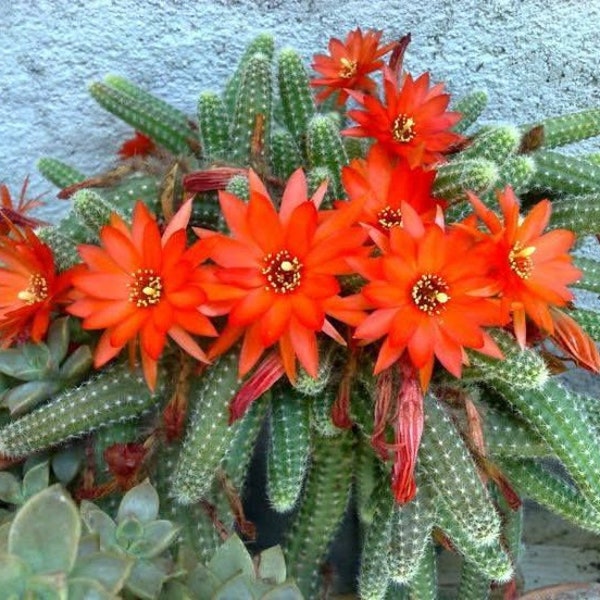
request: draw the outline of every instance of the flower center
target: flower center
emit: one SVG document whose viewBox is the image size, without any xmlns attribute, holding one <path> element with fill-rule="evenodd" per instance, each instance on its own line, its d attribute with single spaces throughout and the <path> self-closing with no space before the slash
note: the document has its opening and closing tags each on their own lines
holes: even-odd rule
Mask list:
<svg viewBox="0 0 600 600">
<path fill-rule="evenodd" d="M 508 255 L 509 264 L 511 269 L 516 275 L 522 279 L 528 279 L 534 267 L 531 255 L 535 252 L 536 248 L 532 246 L 523 247 L 521 243 L 517 242 L 513 246 Z"/>
<path fill-rule="evenodd" d="M 48 297 L 48 288 L 46 279 L 41 275 L 36 273 L 30 276 L 27 288 L 18 292 L 17 298 L 26 304 L 31 305 L 44 300 Z"/>
<path fill-rule="evenodd" d="M 400 208 L 393 209 L 388 205 L 377 213 L 377 217 L 378 223 L 385 229 L 390 229 L 395 226 L 402 226 L 402 216 Z"/>
<path fill-rule="evenodd" d="M 264 257 L 265 266 L 262 270 L 262 274 L 266 277 L 268 284 L 267 289 L 271 289 L 277 293 L 282 294 L 288 293 L 296 289 L 301 284 L 301 271 L 303 266 L 300 262 L 298 258 L 292 255 L 286 250 L 282 250 L 274 254 L 270 253 Z"/>
<path fill-rule="evenodd" d="M 413 286 L 411 293 L 412 298 L 417 308 L 429 315 L 437 315 L 441 313 L 446 303 L 450 300 L 450 296 L 448 295 L 449 287 L 443 278 L 435 274 L 423 274 Z"/>
<path fill-rule="evenodd" d="M 129 284 L 130 290 L 128 300 L 133 303 L 138 307 L 147 307 L 158 303 L 161 299 L 162 281 L 160 277 L 151 269 L 139 269 L 132 273 L 133 282 Z"/>
<path fill-rule="evenodd" d="M 411 141 L 416 135 L 414 128 L 415 123 L 413 119 L 404 114 L 401 114 L 396 117 L 392 126 L 392 136 L 395 141 L 401 143 L 406 143 Z"/>
<path fill-rule="evenodd" d="M 358 64 L 356 60 L 351 60 L 347 58 L 343 57 L 340 60 L 340 64 L 341 66 L 338 75 L 340 78 L 347 79 L 354 77 L 356 75 L 357 71 Z"/>
</svg>

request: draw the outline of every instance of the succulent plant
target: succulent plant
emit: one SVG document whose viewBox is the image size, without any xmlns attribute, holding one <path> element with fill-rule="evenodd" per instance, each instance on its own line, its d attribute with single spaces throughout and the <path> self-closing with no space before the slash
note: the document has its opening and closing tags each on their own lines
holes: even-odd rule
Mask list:
<svg viewBox="0 0 600 600">
<path fill-rule="evenodd" d="M 139 275 L 115 309 L 107 297 L 91 315 L 81 303 L 72 312 L 86 317 L 63 317 L 57 304 L 47 335 L 38 343 L 25 341 L 0 349 L 0 408 L 0 458 L 7 471 L 0 473 L 0 499 L 17 511 L 3 513 L 0 528 L 0 589 L 8 598 L 59 597 L 198 599 L 321 597 L 329 550 L 350 503 L 357 510 L 362 546 L 358 590 L 361 598 L 435 598 L 437 556 L 440 545 L 463 557 L 459 596 L 469 600 L 486 599 L 491 585 L 503 586 L 513 575 L 521 553 L 522 498 L 531 498 L 580 526 L 599 532 L 600 466 L 592 449 L 600 437 L 600 414 L 594 398 L 572 392 L 554 376 L 571 361 L 596 372 L 600 364 L 592 342 L 600 338 L 599 312 L 564 302 L 551 338 L 566 354 L 559 356 L 544 343 L 543 309 L 525 336 L 519 321 L 487 328 L 483 345 L 455 346 L 457 332 L 440 334 L 434 341 L 451 368 L 420 369 L 420 397 L 410 385 L 417 380 L 401 368 L 381 368 L 371 344 L 357 344 L 351 329 L 340 335 L 329 320 L 306 337 L 301 319 L 274 310 L 258 326 L 239 309 L 238 319 L 206 353 L 194 338 L 207 331 L 198 321 L 209 314 L 220 330 L 232 297 L 223 284 L 249 275 L 245 267 L 228 276 L 212 265 L 193 284 L 218 296 L 166 327 L 172 311 L 200 293 L 195 287 L 177 295 L 163 313 L 131 317 L 129 302 L 144 310 L 159 303 L 166 292 L 157 273 L 127 271 L 140 246 L 158 269 L 157 246 L 194 248 L 171 267 L 179 275 L 201 254 L 192 230 L 210 246 L 218 234 L 248 234 L 242 212 L 257 230 L 266 226 L 258 202 L 290 203 L 286 183 L 300 167 L 307 173 L 301 184 L 323 205 L 316 227 L 343 206 L 355 211 L 360 202 L 344 202 L 363 174 L 372 139 L 346 136 L 352 118 L 334 96 L 317 103 L 309 74 L 296 50 L 278 48 L 266 33 L 252 41 L 222 92 L 202 91 L 193 118 L 118 75 L 91 84 L 90 93 L 102 106 L 150 139 L 151 154 L 126 158 L 109 172 L 88 176 L 54 158 L 41 158 L 38 169 L 72 201 L 71 212 L 58 222 L 36 231 L 52 253 L 59 274 L 67 271 L 84 256 L 122 278 Z M 453 104 L 463 117 L 443 134 L 456 142 L 439 162 L 427 165 L 436 222 L 461 223 L 463 234 L 473 220 L 472 193 L 481 198 L 480 219 L 497 217 L 497 193 L 508 185 L 519 194 L 525 210 L 547 195 L 554 204 L 549 226 L 582 235 L 600 233 L 600 164 L 596 155 L 568 156 L 559 147 L 600 133 L 598 108 L 522 125 L 481 125 L 478 120 L 487 102 L 486 93 L 473 92 Z M 291 522 L 281 545 L 252 559 L 235 529 L 252 537 L 242 504 L 255 444 L 265 435 L 265 502 Z M 577 256 L 573 262 L 584 274 L 574 288 L 600 293 L 600 260 Z M 370 273 L 350 273 L 345 266 L 338 282 L 345 302 L 352 302 Z M 289 286 L 276 290 L 282 306 L 303 273 L 283 259 L 275 276 Z M 451 299 L 429 280 L 415 293 L 431 313 Z M 527 280 L 536 248 L 514 246 L 508 261 Z M 412 459 L 415 488 L 410 501 L 391 492 Z M 403 144 L 411 141 L 412 116 L 398 114 L 391 131 Z M 97 337 L 80 329 L 109 321 L 115 310 L 124 320 Z M 356 65 L 344 58 L 332 71 L 348 87 Z M 302 319 L 312 323 L 323 315 L 300 297 Z M 110 451 L 116 451 L 131 478 L 115 476 Z M 389 312 L 371 319 L 368 329 L 378 330 L 393 317 Z M 84 498 L 80 512 L 56 479 Z M 135 200 L 143 202 L 143 225 L 134 225 Z M 275 342 L 269 336 L 286 322 L 291 330 Z M 247 378 L 239 379 L 240 363 L 257 365 Z M 561 463 L 565 477 L 546 469 L 547 460 Z M 100 254 L 98 246 L 121 248 L 123 256 Z M 130 361 L 116 358 L 129 341 Z M 249 288 L 235 294 L 265 300 Z M 138 450 L 139 464 L 126 451 L 131 443 Z M 486 278 L 474 297 L 493 287 Z M 141 349 L 141 367 L 133 361 L 135 346 Z M 370 229 L 373 239 L 383 239 L 377 224 Z M 341 303 L 334 320 L 349 316 Z M 336 262 L 323 250 L 319 263 Z M 183 235 L 172 223 L 191 225 Z M 409 359 L 427 352 L 413 346 Z M 379 164 L 377 188 L 386 179 Z M 295 374 L 296 353 L 304 367 Z M 399 66 L 400 45 L 391 59 Z M 160 510 L 174 521 L 157 518 Z"/>
</svg>

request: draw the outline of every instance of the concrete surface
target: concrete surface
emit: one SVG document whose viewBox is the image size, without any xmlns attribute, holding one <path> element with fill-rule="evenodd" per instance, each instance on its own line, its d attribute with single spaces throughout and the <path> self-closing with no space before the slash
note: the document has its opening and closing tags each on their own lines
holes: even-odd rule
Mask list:
<svg viewBox="0 0 600 600">
<path fill-rule="evenodd" d="M 454 1 L 426 0 L 365 2 L 361 0 L 207 0 L 192 1 L 72 0 L 0 0 L 0 179 L 16 190 L 26 174 L 32 174 L 32 192 L 38 193 L 52 189 L 34 170 L 37 157 L 48 155 L 65 160 L 89 174 L 105 169 L 113 159 L 115 149 L 130 130 L 104 111 L 87 95 L 86 85 L 110 72 L 123 75 L 193 115 L 200 90 L 220 89 L 247 42 L 261 31 L 272 31 L 280 47 L 293 46 L 309 61 L 313 53 L 325 51 L 330 35 L 341 37 L 355 26 L 383 29 L 388 40 L 412 32 L 413 40 L 407 56 L 407 67 L 416 74 L 429 69 L 435 79 L 447 81 L 450 91 L 458 96 L 473 89 L 487 89 L 491 96 L 486 120 L 529 122 L 543 115 L 554 115 L 600 103 L 597 32 L 600 27 L 600 0 L 466 0 Z M 47 208 L 46 216 L 52 216 L 58 204 Z"/>
</svg>

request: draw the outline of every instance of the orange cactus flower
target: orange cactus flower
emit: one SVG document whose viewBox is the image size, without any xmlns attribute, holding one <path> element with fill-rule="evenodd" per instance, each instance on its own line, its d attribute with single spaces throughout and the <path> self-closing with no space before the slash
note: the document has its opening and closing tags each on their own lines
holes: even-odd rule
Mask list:
<svg viewBox="0 0 600 600">
<path fill-rule="evenodd" d="M 357 327 L 354 337 L 371 342 L 384 337 L 375 367 L 376 374 L 398 361 L 406 350 L 412 363 L 419 373 L 423 389 L 427 388 L 431 375 L 435 357 L 455 376 L 460 377 L 462 364 L 467 363 L 464 348 L 471 348 L 498 358 L 503 355 L 482 327 L 503 324 L 506 320 L 498 301 L 491 298 L 495 291 L 494 280 L 487 276 L 487 257 L 470 238 L 456 229 L 445 230 L 437 224 L 424 224 L 411 206 L 402 202 L 403 226 L 391 228 L 389 239 L 375 230 L 374 240 L 381 251 L 381 257 L 350 260 L 355 269 L 369 281 L 363 288 L 362 294 L 375 310 Z"/>
<path fill-rule="evenodd" d="M 516 338 L 521 347 L 526 347 L 526 315 L 540 328 L 548 334 L 554 333 L 554 320 L 549 307 L 563 307 L 574 298 L 567 286 L 581 279 L 581 271 L 572 265 L 572 258 L 568 253 L 575 240 L 575 234 L 567 230 L 558 229 L 542 234 L 550 219 L 551 204 L 547 199 L 536 204 L 525 218 L 521 220 L 519 202 L 510 186 L 497 194 L 503 217 L 503 222 L 494 211 L 488 209 L 474 194 L 469 194 L 469 199 L 477 215 L 490 231 L 486 238 L 490 244 L 490 263 L 494 277 L 501 288 L 502 301 L 512 313 L 513 325 Z M 473 230 L 474 235 L 481 238 L 481 232 Z"/>
<path fill-rule="evenodd" d="M 83 327 L 90 330 L 103 329 L 94 356 L 95 367 L 100 367 L 116 356 L 127 343 L 139 338 L 142 362 L 145 378 L 150 388 L 154 389 L 157 376 L 157 362 L 169 337 L 185 351 L 199 361 L 208 362 L 206 355 L 191 335 L 213 336 L 217 333 L 209 319 L 204 315 L 206 297 L 202 284 L 208 268 L 199 265 L 206 258 L 198 243 L 186 249 L 186 227 L 191 214 L 191 200 L 187 200 L 174 216 L 161 236 L 158 225 L 144 204 L 140 201 L 135 205 L 131 228 L 117 215 L 111 215 L 110 224 L 101 229 L 100 236 L 102 247 L 83 245 L 78 248 L 87 269 L 72 278 L 78 297 L 68 308 L 69 312 L 83 319 Z"/>
<path fill-rule="evenodd" d="M 381 69 L 384 63 L 380 59 L 397 45 L 397 41 L 380 46 L 382 31 L 368 30 L 363 34 L 360 28 L 349 32 L 344 42 L 336 38 L 331 38 L 329 42 L 329 49 L 330 55 L 314 55 L 312 67 L 323 77 L 313 79 L 310 84 L 315 87 L 324 86 L 323 90 L 318 93 L 316 97 L 318 101 L 322 101 L 338 91 L 337 106 L 344 105 L 348 97 L 347 89 L 358 90 L 371 94 L 376 90 L 376 84 L 368 75 L 373 72 Z"/>
<path fill-rule="evenodd" d="M 358 220 L 386 232 L 391 228 L 402 224 L 402 217 L 400 209 L 401 202 L 405 202 L 414 208 L 425 222 L 434 222 L 438 207 L 445 207 L 444 201 L 432 197 L 432 187 L 436 174 L 434 170 L 426 171 L 419 168 L 411 169 L 405 161 L 398 161 L 387 153 L 381 146 L 373 145 L 365 159 L 355 159 L 342 170 L 342 181 L 349 199 L 359 201 L 363 199 L 363 210 Z"/>
<path fill-rule="evenodd" d="M 136 131 L 133 137 L 124 141 L 118 151 L 118 154 L 122 160 L 138 156 L 147 156 L 156 150 L 156 145 L 152 139 L 138 131 Z"/>
<path fill-rule="evenodd" d="M 411 168 L 422 166 L 429 166 L 444 160 L 444 154 L 450 152 L 452 147 L 463 141 L 463 137 L 449 130 L 460 120 L 460 113 L 446 111 L 450 98 L 448 94 L 443 93 L 443 84 L 437 84 L 430 88 L 429 73 L 424 73 L 414 80 L 410 74 L 405 75 L 400 85 L 392 70 L 385 68 L 383 85 L 385 98 L 383 104 L 377 97 L 353 91 L 348 92 L 365 110 L 350 110 L 347 115 L 359 124 L 341 132 L 349 136 L 374 138 L 388 153 L 402 157 L 407 160 Z"/>
<path fill-rule="evenodd" d="M 8 347 L 15 341 L 29 338 L 34 342 L 40 342 L 46 334 L 52 313 L 60 303 L 67 301 L 66 297 L 71 283 L 72 270 L 57 275 L 53 254 L 50 248 L 40 240 L 30 228 L 26 227 L 21 231 L 12 226 L 11 235 L 0 235 L 0 347 Z"/>
<path fill-rule="evenodd" d="M 316 377 L 318 369 L 318 355 L 316 333 L 321 331 L 343 343 L 343 339 L 326 317 L 330 316 L 354 325 L 365 315 L 360 311 L 362 302 L 359 296 L 344 298 L 339 297 L 340 285 L 335 276 L 351 272 L 345 257 L 360 254 L 367 233 L 353 225 L 360 206 L 354 211 L 331 211 L 321 215 L 318 209 L 327 188 L 323 184 L 312 197 L 308 199 L 306 180 L 303 172 L 299 169 L 290 178 L 284 191 L 279 212 L 275 208 L 264 185 L 253 171 L 249 172 L 250 198 L 248 204 L 226 192 L 220 192 L 221 209 L 232 236 L 196 230 L 206 243 L 212 260 L 220 267 L 215 272 L 220 283 L 206 286 L 210 301 L 228 306 L 228 322 L 221 336 L 209 353 L 211 357 L 222 354 L 243 335 L 244 339 L 240 355 L 239 372 L 241 377 L 250 371 L 267 348 L 277 343 L 283 367 L 290 381 L 296 378 L 296 357 L 311 376 Z"/>
</svg>

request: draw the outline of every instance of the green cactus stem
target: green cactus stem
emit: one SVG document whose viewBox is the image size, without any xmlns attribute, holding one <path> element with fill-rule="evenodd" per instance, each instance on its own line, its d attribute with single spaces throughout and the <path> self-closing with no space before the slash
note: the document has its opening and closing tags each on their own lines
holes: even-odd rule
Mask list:
<svg viewBox="0 0 600 600">
<path fill-rule="evenodd" d="M 582 158 L 564 155 L 550 151 L 538 151 L 533 155 L 536 165 L 536 170 L 530 182 L 530 187 L 544 191 L 549 191 L 564 194 L 580 195 L 585 194 L 594 194 L 600 192 L 600 167 Z"/>
<path fill-rule="evenodd" d="M 354 481 L 357 511 L 361 524 L 367 527 L 372 523 L 374 515 L 373 494 L 380 469 L 381 462 L 379 458 L 375 453 L 369 441 L 362 435 L 357 444 L 355 474 Z M 389 485 L 389 478 L 386 476 L 385 482 Z"/>
<path fill-rule="evenodd" d="M 198 118 L 200 133 L 200 137 L 204 156 L 208 161 L 225 159 L 231 153 L 230 142 L 230 127 L 229 118 L 224 104 L 219 95 L 213 92 L 201 92 L 198 102 Z"/>
<path fill-rule="evenodd" d="M 270 430 L 271 434 L 268 461 L 267 493 L 272 506 L 276 511 L 284 513 L 293 509 L 300 496 L 305 475 L 308 468 L 310 452 L 310 401 L 292 387 L 281 385 L 274 389 L 272 395 L 271 426 Z"/>
<path fill-rule="evenodd" d="M 513 336 L 501 330 L 493 330 L 491 335 L 504 354 L 504 359 L 500 360 L 492 358 L 477 352 L 470 352 L 468 357 L 472 367 L 465 369 L 465 380 L 476 378 L 482 380 L 497 379 L 519 389 L 541 389 L 549 379 L 549 371 L 543 358 L 533 349 L 520 349 Z"/>
<path fill-rule="evenodd" d="M 203 498 L 210 489 L 215 472 L 225 458 L 229 447 L 234 437 L 239 421 L 230 426 L 228 422 L 229 416 L 229 404 L 239 386 L 237 374 L 237 357 L 235 353 L 230 353 L 208 368 L 202 375 L 192 378 L 190 383 L 189 400 L 193 411 L 173 478 L 172 494 L 180 504 L 191 504 Z"/>
<path fill-rule="evenodd" d="M 333 438 L 313 438 L 313 450 L 311 466 L 307 479 L 303 499 L 284 548 L 287 564 L 300 589 L 307 598 L 313 598 L 320 584 L 321 567 L 333 538 L 344 514 L 349 500 L 354 460 L 353 441 L 352 435 L 346 434 Z"/>
<path fill-rule="evenodd" d="M 489 596 L 491 581 L 482 575 L 478 567 L 473 563 L 468 560 L 464 560 L 460 576 L 458 592 L 458 598 L 466 600 L 488 600 Z"/>
<path fill-rule="evenodd" d="M 521 136 L 518 128 L 511 125 L 500 125 L 491 127 L 484 132 L 474 137 L 471 145 L 460 153 L 461 160 L 470 159 L 482 158 L 499 164 L 503 162 L 516 152 L 519 146 Z"/>
<path fill-rule="evenodd" d="M 39 239 L 49 247 L 52 251 L 54 258 L 55 265 L 58 271 L 62 271 L 66 270 L 81 261 L 77 249 L 77 241 L 68 236 L 63 234 L 59 228 L 55 226 L 45 226 L 38 228 L 35 232 Z"/>
<path fill-rule="evenodd" d="M 83 435 L 101 427 L 117 422 L 135 418 L 159 402 L 160 390 L 154 395 L 148 388 L 140 371 L 132 372 L 127 365 L 119 364 L 106 368 L 80 386 L 60 393 L 51 402 L 40 407 L 0 429 L 0 453 L 8 457 L 20 458 L 64 442 L 69 439 Z"/>
<path fill-rule="evenodd" d="M 477 159 L 459 160 L 442 165 L 438 169 L 433 188 L 434 195 L 447 201 L 453 203 L 466 199 L 465 190 L 469 190 L 476 194 L 482 194 L 490 189 L 498 179 L 499 175 L 497 164 L 487 160 L 478 158 Z"/>
<path fill-rule="evenodd" d="M 257 53 L 261 53 L 270 60 L 273 58 L 275 45 L 274 39 L 270 34 L 262 33 L 249 43 L 244 52 L 239 62 L 235 72 L 227 84 L 224 91 L 224 103 L 228 111 L 232 115 L 235 111 L 239 93 L 239 89 L 244 71 L 249 60 Z"/>
<path fill-rule="evenodd" d="M 89 230 L 91 235 L 97 239 L 101 228 L 109 223 L 111 214 L 115 213 L 127 221 L 122 213 L 117 206 L 106 200 L 98 193 L 90 189 L 84 189 L 75 193 L 72 198 L 73 212 L 83 225 Z"/>
<path fill-rule="evenodd" d="M 512 578 L 514 570 L 512 561 L 505 549 L 501 545 L 499 536 L 491 540 L 486 544 L 475 543 L 464 529 L 463 525 L 449 509 L 447 504 L 438 495 L 436 499 L 437 506 L 436 526 L 444 532 L 454 547 L 468 562 L 472 563 L 473 568 L 478 569 L 482 577 L 500 583 L 505 583 Z"/>
<path fill-rule="evenodd" d="M 269 149 L 267 143 L 270 137 L 273 105 L 272 92 L 272 78 L 271 59 L 263 53 L 256 53 L 249 58 L 244 67 L 242 74 L 232 124 L 232 157 L 235 162 L 244 166 L 249 165 L 259 172 L 264 172 L 267 163 Z"/>
<path fill-rule="evenodd" d="M 301 153 L 299 148 L 291 133 L 283 128 L 277 128 L 273 133 L 271 137 L 271 162 L 273 174 L 283 180 L 287 180 L 294 171 L 302 166 L 303 162 Z"/>
<path fill-rule="evenodd" d="M 600 534 L 600 513 L 590 505 L 571 483 L 550 470 L 538 461 L 530 459 L 506 458 L 501 459 L 502 469 L 519 494 L 534 501 L 579 527 Z"/>
<path fill-rule="evenodd" d="M 415 572 L 409 587 L 409 595 L 412 600 L 437 600 L 437 559 L 435 546 L 430 541 L 424 549 L 420 562 Z"/>
<path fill-rule="evenodd" d="M 598 312 L 584 309 L 574 309 L 569 311 L 569 315 L 576 320 L 576 321 L 590 336 L 593 340 L 598 341 L 600 340 L 600 315 Z"/>
<path fill-rule="evenodd" d="M 310 168 L 324 167 L 328 169 L 331 179 L 329 191 L 333 199 L 341 199 L 345 197 L 345 192 L 341 182 L 341 170 L 349 161 L 337 127 L 330 117 L 318 113 L 309 121 L 307 133 L 307 149 Z"/>
<path fill-rule="evenodd" d="M 379 479 L 375 488 L 376 492 L 373 498 L 372 521 L 366 532 L 364 543 L 362 548 L 360 570 L 358 582 L 359 595 L 362 600 L 380 600 L 386 597 L 386 592 L 391 581 L 388 557 L 390 553 L 395 510 L 395 501 L 390 491 L 389 484 L 389 475 L 383 474 L 379 468 Z"/>
<path fill-rule="evenodd" d="M 477 469 L 470 453 L 443 406 L 436 398 L 429 394 L 425 398 L 425 424 L 419 452 L 419 460 L 429 483 L 433 488 L 439 501 L 445 503 L 449 512 L 459 523 L 466 536 L 476 545 L 483 545 L 497 538 L 500 530 L 500 519 L 479 476 Z"/>
<path fill-rule="evenodd" d="M 539 457 L 551 456 L 551 451 L 549 447 L 531 428 L 526 422 L 509 412 L 492 409 L 488 406 L 484 410 L 483 420 L 484 438 L 487 451 L 492 456 Z"/>
<path fill-rule="evenodd" d="M 252 456 L 253 450 L 265 420 L 266 415 L 270 407 L 270 403 L 269 394 L 265 394 L 259 401 L 252 404 L 237 428 L 224 462 L 223 467 L 234 487 L 241 493 L 243 489 L 247 474 L 248 467 Z"/>
<path fill-rule="evenodd" d="M 543 142 L 543 147 L 551 148 L 573 143 L 600 135 L 600 109 L 596 108 L 548 118 L 536 123 L 523 126 L 522 128 L 525 132 L 533 127 L 541 125 L 544 131 Z"/>
<path fill-rule="evenodd" d="M 600 261 L 576 255 L 573 261 L 575 266 L 583 272 L 583 276 L 576 284 L 577 287 L 595 293 L 600 294 Z"/>
<path fill-rule="evenodd" d="M 115 81 L 123 81 L 115 76 L 107 76 L 104 82 L 95 82 L 90 85 L 89 90 L 94 99 L 104 108 L 133 127 L 151 138 L 157 143 L 175 154 L 199 153 L 199 144 L 196 131 L 191 125 L 190 121 L 177 110 L 171 107 L 165 108 L 165 103 L 137 88 L 134 94 L 130 90 L 124 91 L 122 84 L 115 87 Z"/>
<path fill-rule="evenodd" d="M 496 190 L 500 190 L 510 185 L 517 194 L 527 191 L 530 187 L 530 183 L 535 174 L 536 166 L 534 159 L 527 155 L 519 155 L 507 158 L 504 162 L 499 165 L 498 174 L 498 178 L 494 185 Z M 488 190 L 484 199 L 489 202 L 495 200 L 496 196 L 495 190 Z"/>
<path fill-rule="evenodd" d="M 463 135 L 475 122 L 483 112 L 488 102 L 488 94 L 484 91 L 475 91 L 463 97 L 452 106 L 452 110 L 461 113 L 461 119 L 453 128 L 454 131 Z"/>
<path fill-rule="evenodd" d="M 393 510 L 389 557 L 387 561 L 391 579 L 400 584 L 412 584 L 417 576 L 426 553 L 430 552 L 431 540 L 431 534 L 435 521 L 435 506 L 433 505 L 431 493 L 427 485 L 419 480 L 417 494 L 412 501 L 402 506 L 396 505 Z"/>
<path fill-rule="evenodd" d="M 562 462 L 584 497 L 596 510 L 600 510 L 600 455 L 592 450 L 598 443 L 593 426 L 578 395 L 554 380 L 549 380 L 542 390 L 519 390 L 505 383 L 491 382 L 493 386 L 523 417 L 539 434 Z"/>
<path fill-rule="evenodd" d="M 64 188 L 82 181 L 86 179 L 85 175 L 69 165 L 56 159 L 49 157 L 44 157 L 39 159 L 36 166 L 41 175 L 46 179 L 55 185 L 60 188 Z"/>
<path fill-rule="evenodd" d="M 600 191 L 599 193 L 582 196 L 570 196 L 552 203 L 552 210 L 551 223 L 552 227 L 568 229 L 580 235 L 597 234 L 600 230 Z"/>
<path fill-rule="evenodd" d="M 307 71 L 300 56 L 295 50 L 288 48 L 281 51 L 277 60 L 277 68 L 279 88 L 284 119 L 285 124 L 294 137 L 300 147 L 302 147 L 309 121 L 316 112 L 315 104 Z"/>
</svg>

